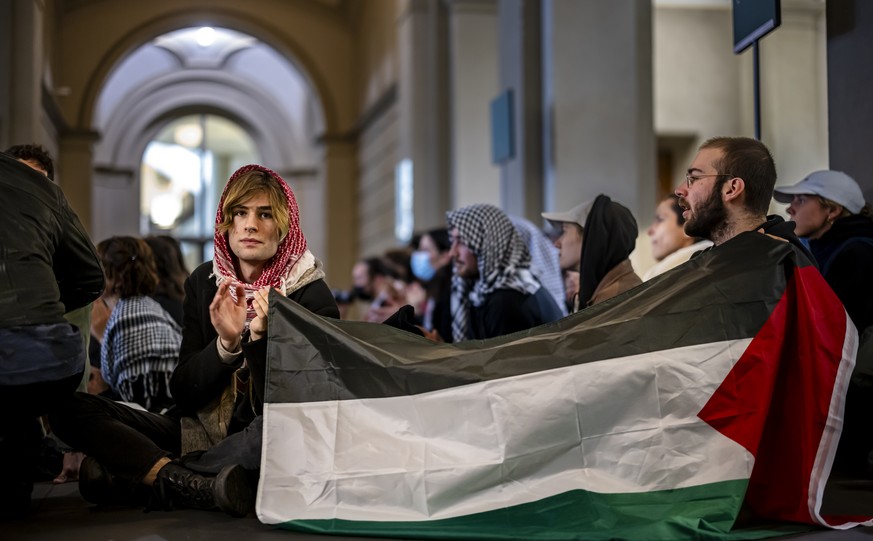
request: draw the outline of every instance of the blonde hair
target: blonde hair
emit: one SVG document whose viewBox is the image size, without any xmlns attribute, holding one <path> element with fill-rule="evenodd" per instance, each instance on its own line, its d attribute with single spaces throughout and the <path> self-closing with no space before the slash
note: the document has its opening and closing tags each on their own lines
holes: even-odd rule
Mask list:
<svg viewBox="0 0 873 541">
<path fill-rule="evenodd" d="M 227 233 L 233 226 L 233 209 L 261 193 L 266 193 L 268 198 L 272 214 L 280 235 L 280 241 L 286 237 L 290 228 L 290 222 L 287 199 L 284 192 L 277 179 L 262 171 L 255 170 L 244 173 L 236 179 L 226 192 L 222 208 L 222 221 L 216 228 L 222 234 Z"/>
<path fill-rule="evenodd" d="M 815 196 L 819 201 L 822 206 L 829 209 L 841 209 L 840 215 L 837 217 L 840 218 L 852 215 L 852 213 L 842 205 L 836 202 L 816 194 Z"/>
</svg>

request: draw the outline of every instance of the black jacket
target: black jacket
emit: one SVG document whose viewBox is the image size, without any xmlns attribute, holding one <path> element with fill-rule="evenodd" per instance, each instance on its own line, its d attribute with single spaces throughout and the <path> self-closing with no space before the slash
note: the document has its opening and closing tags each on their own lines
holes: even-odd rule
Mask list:
<svg viewBox="0 0 873 541">
<path fill-rule="evenodd" d="M 259 342 L 265 347 L 266 340 L 245 344 L 243 352 L 230 365 L 221 361 L 216 345 L 217 333 L 211 323 L 208 309 L 218 289 L 214 277 L 210 278 L 212 271 L 212 261 L 199 265 L 185 282 L 184 321 L 179 363 L 172 376 L 170 386 L 172 396 L 183 414 L 191 416 L 217 398 L 231 382 L 234 372 L 242 365 L 244 358 L 253 360 L 259 356 L 246 355 L 246 348 L 257 347 Z M 288 298 L 302 305 L 317 315 L 338 318 L 339 314 L 332 292 L 323 280 L 318 280 L 291 293 Z M 263 406 L 263 379 L 265 367 L 253 362 L 249 367 L 253 381 L 255 404 L 246 397 L 236 403 L 228 433 L 232 433 L 246 426 Z"/>
<path fill-rule="evenodd" d="M 794 232 L 796 224 L 791 221 L 785 221 L 780 215 L 769 215 L 764 223 L 760 227 L 755 229 L 754 231 L 762 230 L 766 234 L 784 239 L 796 247 L 806 256 L 810 263 L 817 266 L 815 258 L 807 247 Z"/>
<path fill-rule="evenodd" d="M 563 315 L 553 298 L 545 287 L 541 287 L 532 295 L 509 289 L 500 289 L 493 292 L 480 307 L 470 306 L 470 325 L 469 336 L 473 339 L 485 339 L 504 335 L 532 328 L 542 324 L 562 319 Z"/>
<path fill-rule="evenodd" d="M 0 215 L 0 328 L 26 325 L 64 323 L 63 314 L 86 305 L 99 297 L 104 286 L 103 271 L 95 249 L 77 216 L 71 209 L 60 188 L 43 175 L 4 153 L 0 153 L 0 198 L 4 210 Z"/>
<path fill-rule="evenodd" d="M 829 230 L 818 239 L 810 240 L 810 248 L 826 280 L 845 306 L 846 310 L 860 332 L 873 324 L 873 278 L 870 273 L 873 269 L 873 220 L 864 216 L 854 215 L 837 219 Z"/>
<path fill-rule="evenodd" d="M 583 309 L 594 294 L 604 277 L 614 268 L 626 260 L 634 249 L 638 232 L 636 221 L 630 211 L 622 205 L 611 200 L 608 196 L 601 194 L 596 198 L 586 219 L 584 229 L 580 260 L 579 297 L 580 305 Z M 630 285 L 639 285 L 640 280 Z"/>
</svg>

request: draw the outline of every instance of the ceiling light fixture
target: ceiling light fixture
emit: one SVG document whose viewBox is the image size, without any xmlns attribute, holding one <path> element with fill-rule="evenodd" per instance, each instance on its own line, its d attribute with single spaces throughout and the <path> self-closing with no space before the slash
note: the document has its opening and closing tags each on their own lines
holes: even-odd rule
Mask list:
<svg viewBox="0 0 873 541">
<path fill-rule="evenodd" d="M 202 27 L 197 30 L 196 35 L 196 42 L 202 47 L 208 47 L 212 45 L 216 40 L 216 34 L 215 30 L 211 27 Z"/>
</svg>

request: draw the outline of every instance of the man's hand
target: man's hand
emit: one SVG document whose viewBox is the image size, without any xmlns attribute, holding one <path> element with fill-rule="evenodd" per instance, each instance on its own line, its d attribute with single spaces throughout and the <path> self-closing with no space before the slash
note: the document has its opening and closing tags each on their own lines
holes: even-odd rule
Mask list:
<svg viewBox="0 0 873 541">
<path fill-rule="evenodd" d="M 238 349 L 242 333 L 245 327 L 246 315 L 246 301 L 244 287 L 240 284 L 235 285 L 236 301 L 231 295 L 229 289 L 230 285 L 228 281 L 223 281 L 209 307 L 210 320 L 218 335 L 222 346 L 228 351 L 232 352 Z"/>
<path fill-rule="evenodd" d="M 249 328 L 252 341 L 260 339 L 267 334 L 268 297 L 270 288 L 266 286 L 255 292 L 254 297 L 253 306 L 256 314 L 255 318 L 251 321 Z"/>
<path fill-rule="evenodd" d="M 417 326 L 422 332 L 425 338 L 432 341 L 440 343 L 444 343 L 444 341 L 437 330 L 428 331 L 427 329 L 422 326 L 418 325 Z"/>
<path fill-rule="evenodd" d="M 770 234 L 765 232 L 764 228 L 760 228 L 757 232 L 763 234 L 764 234 L 776 240 L 783 242 L 789 242 L 787 239 Z"/>
</svg>

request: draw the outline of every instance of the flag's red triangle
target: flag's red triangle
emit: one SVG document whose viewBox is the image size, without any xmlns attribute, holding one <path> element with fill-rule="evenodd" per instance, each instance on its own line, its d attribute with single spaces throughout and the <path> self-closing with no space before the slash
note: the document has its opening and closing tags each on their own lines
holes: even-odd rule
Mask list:
<svg viewBox="0 0 873 541">
<path fill-rule="evenodd" d="M 828 451 L 829 446 L 836 446 L 842 419 L 831 419 L 830 411 L 846 338 L 848 321 L 842 304 L 814 267 L 795 268 L 783 295 L 767 321 L 699 415 L 706 422 L 750 451 L 756 458 L 745 502 L 759 516 L 805 522 L 816 522 L 810 511 L 810 481 L 816 457 Z"/>
</svg>

